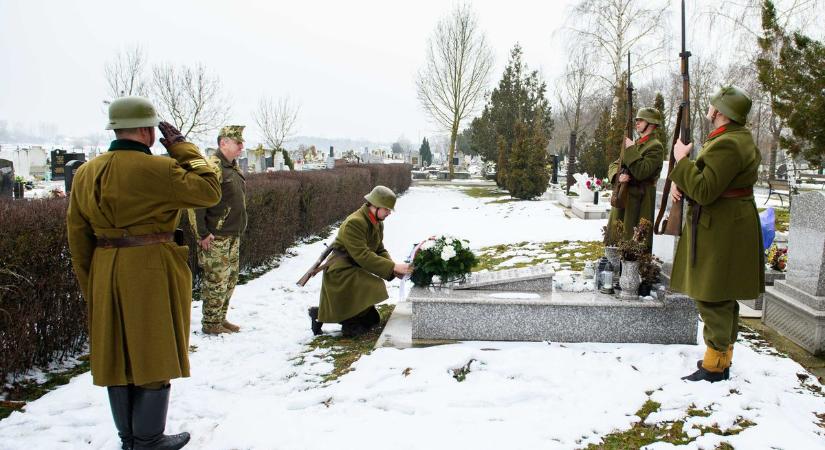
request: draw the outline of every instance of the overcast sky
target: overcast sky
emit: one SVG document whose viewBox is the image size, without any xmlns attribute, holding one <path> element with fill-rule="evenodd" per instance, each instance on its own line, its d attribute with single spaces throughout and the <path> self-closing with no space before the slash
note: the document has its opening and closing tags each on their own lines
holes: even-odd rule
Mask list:
<svg viewBox="0 0 825 450">
<path fill-rule="evenodd" d="M 402 135 L 414 142 L 442 132 L 428 120 L 416 97 L 415 78 L 424 61 L 427 40 L 438 20 L 451 12 L 454 2 L 441 0 L 395 1 L 379 0 L 317 1 L 268 1 L 144 0 L 140 1 L 98 0 L 0 0 L 0 118 L 14 128 L 36 126 L 38 122 L 56 123 L 59 133 L 78 137 L 102 131 L 107 118 L 102 102 L 106 96 L 103 65 L 121 50 L 140 45 L 151 64 L 166 62 L 204 65 L 221 79 L 231 107 L 230 123 L 248 125 L 247 136 L 255 140 L 258 135 L 251 113 L 261 95 L 289 96 L 301 104 L 297 133 L 303 135 L 391 142 Z M 490 86 L 499 79 L 513 44 L 521 43 L 526 63 L 540 70 L 551 85 L 566 64 L 562 29 L 570 0 L 479 0 L 471 2 L 497 58 Z M 674 0 L 671 20 L 678 37 L 678 3 Z M 689 1 L 694 11 L 702 0 Z"/>
</svg>

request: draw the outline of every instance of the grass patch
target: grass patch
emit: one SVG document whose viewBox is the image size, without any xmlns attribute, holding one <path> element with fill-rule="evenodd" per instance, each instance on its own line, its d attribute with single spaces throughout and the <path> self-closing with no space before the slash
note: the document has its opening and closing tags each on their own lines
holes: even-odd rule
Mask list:
<svg viewBox="0 0 825 450">
<path fill-rule="evenodd" d="M 478 251 L 479 262 L 474 271 L 488 270 L 492 271 L 513 268 L 529 267 L 544 264 L 552 264 L 558 268 L 568 268 L 575 271 L 581 271 L 587 261 L 593 261 L 599 259 L 604 254 L 604 247 L 601 241 L 566 241 L 560 241 L 537 243 L 523 242 L 515 244 L 485 247 Z M 505 266 L 500 265 L 516 256 L 521 256 L 524 260 Z"/>
<path fill-rule="evenodd" d="M 601 444 L 592 444 L 586 447 L 587 450 L 620 450 L 637 448 L 657 442 L 665 442 L 675 445 L 685 445 L 696 440 L 694 438 L 690 438 L 685 431 L 685 419 L 673 422 L 666 422 L 648 425 L 644 423 L 648 416 L 652 413 L 658 411 L 661 405 L 649 398 L 635 414 L 642 419 L 629 430 L 610 434 L 604 437 Z M 734 423 L 730 429 L 722 430 L 715 426 L 697 426 L 701 436 L 709 433 L 723 436 L 730 436 L 735 435 L 756 424 L 740 417 Z M 710 415 L 709 411 L 690 408 L 687 412 L 689 416 L 697 416 L 706 417 Z M 733 449 L 728 443 L 721 443 L 716 449 Z"/>
<path fill-rule="evenodd" d="M 471 358 L 465 365 L 459 368 L 452 369 L 453 377 L 458 382 L 463 382 L 471 371 L 471 364 L 477 360 Z"/>
<path fill-rule="evenodd" d="M 351 365 L 363 355 L 371 353 L 377 340 L 396 305 L 381 305 L 376 307 L 381 318 L 380 324 L 365 334 L 352 338 L 340 336 L 323 335 L 315 337 L 308 345 L 303 354 L 293 359 L 296 365 L 302 365 L 307 353 L 317 350 L 325 350 L 324 358 L 330 358 L 333 365 L 333 371 L 321 378 L 324 383 L 334 381 L 353 370 Z"/>
<path fill-rule="evenodd" d="M 500 190 L 496 187 L 490 186 L 479 186 L 475 187 L 471 187 L 467 188 L 461 190 L 464 194 L 470 197 L 477 198 L 493 198 L 505 196 L 510 196 L 509 192 Z"/>
<path fill-rule="evenodd" d="M 774 207 L 775 215 L 775 227 L 776 231 L 787 232 L 789 229 L 790 213 L 789 209 L 780 207 Z M 767 208 L 758 208 L 758 212 L 763 212 Z"/>
<path fill-rule="evenodd" d="M 74 377 L 89 371 L 90 367 L 89 358 L 87 354 L 78 358 L 81 362 L 77 365 L 63 371 L 46 374 L 46 382 L 41 384 L 31 380 L 12 384 L 12 386 L 6 390 L 6 401 L 0 401 L 0 420 L 4 419 L 10 415 L 13 411 L 22 410 L 26 403 L 36 400 L 58 387 L 66 384 Z"/>
</svg>

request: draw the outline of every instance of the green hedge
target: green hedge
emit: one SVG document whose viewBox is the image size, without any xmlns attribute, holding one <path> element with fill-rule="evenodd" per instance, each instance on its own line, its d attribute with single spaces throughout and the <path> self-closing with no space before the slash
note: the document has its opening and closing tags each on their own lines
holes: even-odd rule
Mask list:
<svg viewBox="0 0 825 450">
<path fill-rule="evenodd" d="M 79 291 L 72 268 L 66 238 L 65 215 L 68 204 L 66 199 L 27 201 L 0 201 L 0 380 L 82 350 L 87 342 L 86 304 Z M 376 185 L 384 184 L 400 194 L 408 189 L 411 181 L 411 166 L 405 164 L 371 165 L 355 165 L 331 170 L 256 174 L 247 177 L 247 209 L 250 224 L 241 241 L 240 257 L 242 273 L 268 267 L 299 239 L 319 234 L 329 226 L 341 220 L 363 203 L 363 196 Z M 190 251 L 190 262 L 197 283 L 198 270 L 194 251 Z M 190 248 L 194 249 L 196 244 L 188 226 L 183 226 Z"/>
</svg>

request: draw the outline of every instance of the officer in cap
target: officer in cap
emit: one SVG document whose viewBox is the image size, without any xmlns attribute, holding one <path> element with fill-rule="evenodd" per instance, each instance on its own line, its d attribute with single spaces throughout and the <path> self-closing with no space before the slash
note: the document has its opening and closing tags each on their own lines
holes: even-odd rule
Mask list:
<svg viewBox="0 0 825 450">
<path fill-rule="evenodd" d="M 231 322 L 226 319 L 231 297 L 238 280 L 240 238 L 247 226 L 245 178 L 237 161 L 244 148 L 243 131 L 245 127 L 241 125 L 231 125 L 221 128 L 217 139 L 218 149 L 209 159 L 221 183 L 221 201 L 212 207 L 196 210 L 190 217 L 190 223 L 194 224 L 199 246 L 199 261 L 204 273 L 201 289 L 201 298 L 203 303 L 202 332 L 212 335 L 239 332 L 240 326 Z"/>
<path fill-rule="evenodd" d="M 374 305 L 388 298 L 385 282 L 412 272 L 410 264 L 394 262 L 383 245 L 384 220 L 393 212 L 397 197 L 390 188 L 378 185 L 365 197 L 366 203 L 347 217 L 340 227 L 333 245 L 333 252 L 325 264 L 320 295 L 320 306 L 309 308 L 312 330 L 315 335 L 321 334 L 321 324 L 326 323 L 341 323 L 343 336 L 352 337 L 365 333 L 380 322 L 380 317 Z"/>
<path fill-rule="evenodd" d="M 662 123 L 661 113 L 656 108 L 647 107 L 639 109 L 635 118 L 635 129 L 640 136 L 635 142 L 626 136 L 624 152 L 620 159 L 610 164 L 607 177 L 613 183 L 627 183 L 628 188 L 627 201 L 624 208 L 611 208 L 607 230 L 610 237 L 622 240 L 629 240 L 633 237 L 634 229 L 643 217 L 652 223 L 654 219 L 656 184 L 659 178 L 663 164 L 664 147 L 654 132 Z M 623 221 L 623 236 L 614 236 L 617 221 Z M 648 252 L 652 247 L 652 226 L 646 237 L 646 241 Z"/>
<path fill-rule="evenodd" d="M 114 130 L 115 138 L 107 152 L 82 165 L 75 175 L 67 217 L 68 240 L 74 269 L 88 307 L 91 372 L 94 384 L 107 387 L 112 415 L 124 449 L 152 448 L 179 449 L 189 441 L 188 432 L 170 436 L 164 434 L 170 390 L 170 379 L 189 376 L 188 344 L 191 294 L 191 273 L 187 264 L 188 248 L 174 241 L 174 232 L 179 220 L 179 209 L 210 206 L 220 200 L 220 187 L 218 179 L 195 145 L 190 143 L 170 124 L 159 121 L 152 103 L 143 97 L 123 97 L 110 103 L 107 129 Z M 164 137 L 160 139 L 171 157 L 153 156 L 150 149 L 155 140 L 155 125 Z"/>
<path fill-rule="evenodd" d="M 750 131 L 745 125 L 752 102 L 745 91 L 735 86 L 725 86 L 711 98 L 706 118 L 712 123 L 714 129 L 707 137 L 694 162 L 687 158 L 693 146 L 677 142 L 673 152 L 677 162 L 669 177 L 678 188 L 670 192 L 675 201 L 685 196 L 688 204 L 687 219 L 675 254 L 670 287 L 693 298 L 704 323 L 703 335 L 706 346 L 704 358 L 697 362 L 697 370 L 683 379 L 690 381 L 704 381 L 714 382 L 728 379 L 738 328 L 738 299 L 757 298 L 764 290 L 763 250 L 760 224 L 753 194 L 753 187 L 757 180 L 761 157 Z"/>
</svg>

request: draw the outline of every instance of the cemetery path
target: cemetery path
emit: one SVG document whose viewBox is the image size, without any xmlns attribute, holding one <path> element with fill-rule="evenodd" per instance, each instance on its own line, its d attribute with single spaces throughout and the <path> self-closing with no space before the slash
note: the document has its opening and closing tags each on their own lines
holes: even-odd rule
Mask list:
<svg viewBox="0 0 825 450">
<path fill-rule="evenodd" d="M 758 348 L 745 341 L 738 343 L 732 379 L 726 382 L 689 384 L 678 379 L 692 370 L 704 349 L 698 345 L 588 344 L 475 342 L 401 350 L 383 347 L 360 359 L 350 373 L 327 385 L 321 381 L 333 366 L 322 350 L 306 351 L 312 338 L 305 308 L 317 304 L 320 276 L 301 289 L 294 283 L 320 253 L 323 243 L 297 245 L 276 269 L 236 289 L 229 318 L 243 326 L 242 333 L 205 338 L 199 330 L 200 304 L 193 305 L 192 378 L 174 381 L 167 432 L 190 431 L 192 449 L 317 449 L 321 448 L 398 449 L 472 448 L 477 449 L 576 448 L 599 442 L 604 435 L 630 427 L 639 420 L 635 413 L 650 399 L 662 405 L 645 422 L 662 423 L 684 420 L 688 436 L 699 438 L 682 448 L 712 448 L 725 441 L 737 448 L 823 448 L 825 439 L 815 414 L 825 414 L 825 402 L 814 376 L 801 380 L 804 369 L 790 359 L 772 355 L 771 349 Z M 548 201 L 491 203 L 494 198 L 472 198 L 448 187 L 414 187 L 398 201 L 397 210 L 387 221 L 386 243 L 391 255 L 403 260 L 414 241 L 444 232 L 468 240 L 473 247 L 528 241 L 597 240 L 602 222 L 566 218 L 561 208 Z M 89 373 L 27 405 L 25 410 L 0 422 L 0 449 L 112 449 L 119 448 L 104 389 L 92 386 Z M 721 430 L 746 428 L 732 437 L 699 430 L 715 424 Z M 398 301 L 399 280 L 389 283 L 390 303 Z M 324 330 L 337 334 L 337 325 L 326 325 Z M 688 410 L 703 411 L 701 415 L 688 415 Z M 668 443 L 651 448 L 673 448 Z"/>
</svg>

